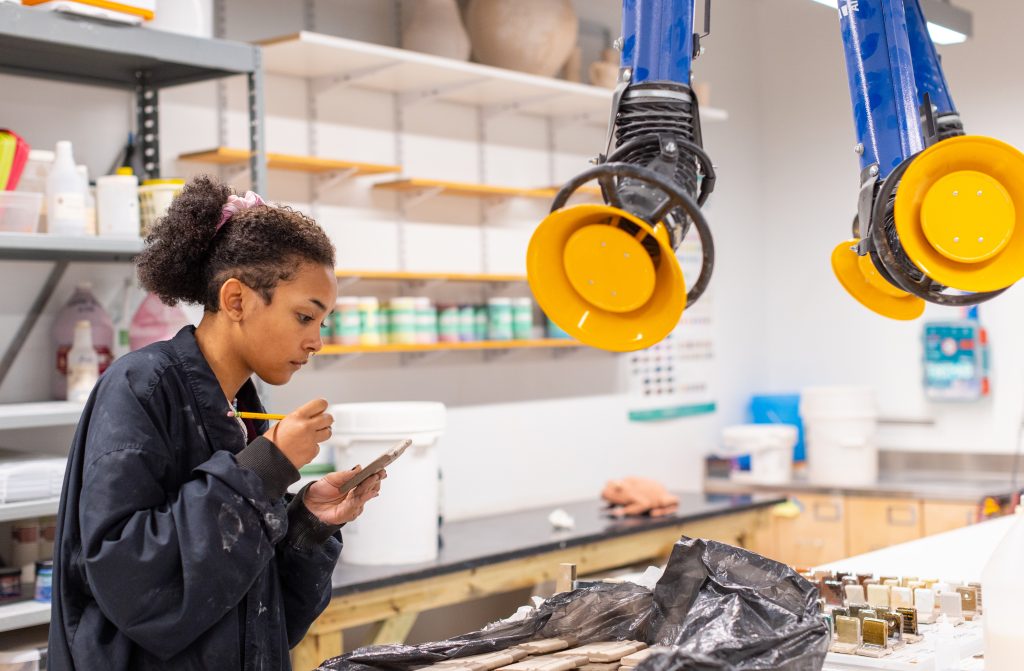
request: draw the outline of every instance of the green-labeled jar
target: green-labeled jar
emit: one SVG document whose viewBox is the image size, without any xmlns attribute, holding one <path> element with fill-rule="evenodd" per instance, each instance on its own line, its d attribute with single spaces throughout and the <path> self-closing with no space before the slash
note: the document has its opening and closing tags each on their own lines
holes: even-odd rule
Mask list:
<svg viewBox="0 0 1024 671">
<path fill-rule="evenodd" d="M 360 341 L 361 320 L 360 315 L 359 298 L 351 296 L 345 296 L 338 299 L 334 316 L 335 327 L 333 334 L 333 343 L 344 345 L 358 345 Z"/>
<path fill-rule="evenodd" d="M 415 302 L 416 308 L 416 341 L 421 344 L 432 344 L 437 342 L 438 336 L 437 311 L 428 297 L 418 297 Z"/>
<path fill-rule="evenodd" d="M 533 303 L 532 299 L 527 297 L 513 299 L 513 328 L 514 338 L 518 340 L 524 340 L 533 338 L 533 320 L 534 316 Z"/>
<path fill-rule="evenodd" d="M 460 308 L 456 305 L 445 305 L 438 307 L 439 314 L 438 319 L 438 338 L 440 342 L 458 342 L 460 339 Z"/>
<path fill-rule="evenodd" d="M 513 320 L 513 303 L 511 298 L 496 297 L 488 300 L 488 337 L 492 340 L 510 340 L 514 337 Z"/>
<path fill-rule="evenodd" d="M 459 318 L 459 340 L 465 342 L 470 342 L 478 340 L 476 332 L 476 310 L 474 305 L 465 305 L 460 307 Z"/>
<path fill-rule="evenodd" d="M 398 297 L 390 300 L 390 342 L 397 344 L 415 344 L 418 340 L 418 328 L 417 299 L 413 297 Z"/>
</svg>

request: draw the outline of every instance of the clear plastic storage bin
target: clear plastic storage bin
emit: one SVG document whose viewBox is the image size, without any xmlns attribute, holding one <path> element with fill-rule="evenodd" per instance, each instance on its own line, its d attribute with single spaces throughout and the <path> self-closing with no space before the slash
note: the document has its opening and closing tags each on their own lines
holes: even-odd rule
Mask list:
<svg viewBox="0 0 1024 671">
<path fill-rule="evenodd" d="M 0 191 L 0 232 L 29 233 L 38 232 L 39 222 L 43 199 L 43 193 L 10 191 Z"/>
</svg>

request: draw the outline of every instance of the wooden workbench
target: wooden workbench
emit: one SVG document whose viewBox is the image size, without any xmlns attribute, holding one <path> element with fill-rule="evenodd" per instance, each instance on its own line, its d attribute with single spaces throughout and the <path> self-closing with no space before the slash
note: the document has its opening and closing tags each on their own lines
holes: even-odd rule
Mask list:
<svg viewBox="0 0 1024 671">
<path fill-rule="evenodd" d="M 577 526 L 571 531 L 554 532 L 547 520 L 551 507 L 445 524 L 442 531 L 443 546 L 436 561 L 412 566 L 365 566 L 339 565 L 331 603 L 313 624 L 304 640 L 292 651 L 295 671 L 313 670 L 325 660 L 343 654 L 342 630 L 354 626 L 379 622 L 374 644 L 403 642 L 420 612 L 490 595 L 526 588 L 555 579 L 560 563 L 576 563 L 580 576 L 644 562 L 662 563 L 681 536 L 709 538 L 748 548 L 764 523 L 770 507 L 784 500 L 780 497 L 681 494 L 679 512 L 667 518 L 609 519 L 600 501 L 592 500 L 560 506 L 572 515 Z"/>
</svg>

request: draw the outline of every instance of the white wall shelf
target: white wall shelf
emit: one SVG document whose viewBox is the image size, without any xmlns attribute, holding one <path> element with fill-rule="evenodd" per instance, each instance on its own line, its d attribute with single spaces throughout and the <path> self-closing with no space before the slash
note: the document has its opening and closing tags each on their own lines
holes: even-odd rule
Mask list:
<svg viewBox="0 0 1024 671">
<path fill-rule="evenodd" d="M 59 506 L 59 498 L 50 498 L 27 501 L 0 504 L 0 522 L 4 522 L 37 517 L 56 516 Z"/>
<path fill-rule="evenodd" d="M 480 107 L 490 114 L 510 112 L 567 120 L 582 120 L 605 126 L 610 114 L 612 91 L 600 87 L 529 74 L 306 31 L 263 42 L 263 65 L 268 73 L 314 80 L 320 89 L 340 85 L 400 94 L 408 103 L 427 98 Z M 702 121 L 726 121 L 727 111 L 708 107 L 701 109 Z"/>
<path fill-rule="evenodd" d="M 56 401 L 54 402 L 22 403 L 6 404 L 0 405 L 0 430 L 23 429 L 58 426 L 74 425 L 78 422 L 84 406 L 77 403 Z"/>
<path fill-rule="evenodd" d="M 33 601 L 23 601 L 0 606 L 0 632 L 10 631 L 50 623 L 51 604 Z M 31 588 L 31 585 L 23 585 L 23 588 Z"/>
</svg>

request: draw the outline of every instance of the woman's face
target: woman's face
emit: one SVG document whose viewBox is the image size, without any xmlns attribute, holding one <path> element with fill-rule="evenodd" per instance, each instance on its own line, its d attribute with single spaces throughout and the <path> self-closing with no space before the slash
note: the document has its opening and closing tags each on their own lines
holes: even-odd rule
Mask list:
<svg viewBox="0 0 1024 671">
<path fill-rule="evenodd" d="M 321 325 L 333 309 L 337 298 L 337 281 L 333 269 L 306 262 L 299 267 L 293 279 L 279 283 L 274 290 L 271 302 L 267 305 L 258 294 L 250 290 L 242 326 L 243 342 L 240 347 L 250 368 L 265 382 L 276 385 L 286 384 L 295 372 L 308 362 L 311 355 L 322 348 Z"/>
</svg>

